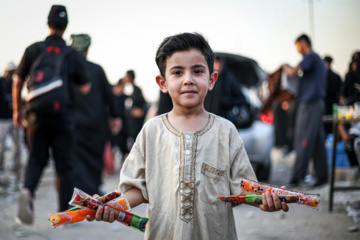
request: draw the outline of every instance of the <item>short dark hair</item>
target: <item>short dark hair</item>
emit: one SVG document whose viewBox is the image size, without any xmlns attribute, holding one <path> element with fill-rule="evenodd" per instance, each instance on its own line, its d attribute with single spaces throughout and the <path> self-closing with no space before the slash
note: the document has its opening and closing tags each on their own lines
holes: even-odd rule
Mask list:
<svg viewBox="0 0 360 240">
<path fill-rule="evenodd" d="M 295 43 L 300 41 L 303 40 L 305 41 L 307 45 L 311 48 L 312 46 L 310 38 L 305 34 L 300 35 L 296 40 Z"/>
<path fill-rule="evenodd" d="M 135 74 L 134 70 L 129 70 L 125 73 L 128 75 L 132 78 L 132 81 L 136 80 L 135 79 Z"/>
<path fill-rule="evenodd" d="M 170 36 L 164 39 L 160 45 L 157 51 L 155 60 L 158 67 L 161 75 L 165 78 L 165 74 L 166 64 L 167 57 L 170 57 L 174 52 L 178 51 L 189 50 L 190 48 L 194 48 L 200 51 L 204 56 L 208 65 L 210 74 L 213 72 L 214 57 L 214 53 L 211 48 L 209 44 L 201 34 L 197 33 L 182 33 L 176 35 Z"/>
<path fill-rule="evenodd" d="M 52 22 L 47 24 L 49 25 L 48 26 L 53 29 L 60 30 L 65 30 L 67 26 L 67 24 L 62 23 L 58 23 Z"/>
<path fill-rule="evenodd" d="M 333 60 L 332 57 L 328 56 L 325 56 L 324 59 L 324 61 L 328 63 L 329 64 L 331 64 Z"/>
<path fill-rule="evenodd" d="M 120 85 L 123 84 L 123 78 L 120 78 L 117 83 L 116 85 Z"/>
</svg>

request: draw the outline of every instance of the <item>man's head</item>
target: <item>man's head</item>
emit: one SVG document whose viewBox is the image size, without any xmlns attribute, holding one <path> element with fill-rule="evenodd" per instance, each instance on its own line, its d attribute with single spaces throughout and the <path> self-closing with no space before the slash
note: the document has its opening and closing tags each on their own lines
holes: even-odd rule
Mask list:
<svg viewBox="0 0 360 240">
<path fill-rule="evenodd" d="M 86 54 L 90 45 L 91 45 L 91 38 L 89 35 L 85 34 L 73 34 L 69 37 L 71 37 L 71 42 L 72 40 L 71 46 L 75 48 L 75 49 L 81 53 L 86 56 Z"/>
<path fill-rule="evenodd" d="M 6 66 L 4 70 L 4 75 L 7 79 L 7 77 L 12 77 L 15 72 L 16 68 L 17 68 L 15 63 L 11 61 L 12 62 L 9 62 Z"/>
<path fill-rule="evenodd" d="M 125 78 L 124 76 L 123 81 L 127 82 L 128 83 L 134 83 L 135 78 L 135 74 L 134 70 L 128 70 L 126 73 Z"/>
<path fill-rule="evenodd" d="M 114 94 L 118 96 L 122 95 L 124 90 L 125 84 L 124 80 L 122 79 L 124 78 L 120 78 L 116 85 L 114 86 L 113 90 Z"/>
<path fill-rule="evenodd" d="M 224 67 L 224 61 L 225 61 L 222 57 L 216 56 L 215 55 L 214 68 L 213 70 L 218 72 L 219 74 L 220 75 Z"/>
<path fill-rule="evenodd" d="M 296 39 L 295 44 L 297 48 L 297 50 L 300 54 L 304 55 L 310 51 L 311 51 L 312 46 L 311 45 L 311 41 L 309 37 L 305 34 L 302 34 Z"/>
<path fill-rule="evenodd" d="M 214 72 L 213 71 L 214 59 L 214 54 L 211 48 L 208 43 L 203 36 L 197 33 L 183 33 L 175 35 L 165 38 L 164 40 L 160 45 L 156 53 L 156 59 L 155 59 L 161 75 L 165 78 L 166 62 L 168 58 L 172 56 L 175 52 L 180 51 L 188 50 L 192 48 L 199 50 L 204 56 L 206 60 L 210 73 Z"/>
<path fill-rule="evenodd" d="M 325 65 L 327 69 L 330 69 L 331 68 L 331 64 L 333 60 L 330 56 L 325 56 L 324 59 Z"/>
<path fill-rule="evenodd" d="M 62 31 L 66 29 L 68 22 L 68 17 L 67 12 L 65 6 L 59 5 L 53 5 L 51 8 L 51 9 L 48 16 L 48 24 L 50 28 L 57 30 L 62 30 Z"/>
</svg>

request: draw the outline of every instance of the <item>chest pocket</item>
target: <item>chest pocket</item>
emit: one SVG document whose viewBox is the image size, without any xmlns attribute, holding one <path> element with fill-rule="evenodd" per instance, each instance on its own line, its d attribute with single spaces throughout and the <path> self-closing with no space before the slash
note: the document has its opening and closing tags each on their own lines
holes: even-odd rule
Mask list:
<svg viewBox="0 0 360 240">
<path fill-rule="evenodd" d="M 217 198 L 218 197 L 225 192 L 228 192 L 227 187 L 228 189 L 228 184 L 226 184 L 226 175 L 225 170 L 218 169 L 206 163 L 202 163 L 201 172 L 201 179 L 199 195 L 200 193 L 200 199 L 204 202 L 212 204 L 220 202 Z"/>
</svg>

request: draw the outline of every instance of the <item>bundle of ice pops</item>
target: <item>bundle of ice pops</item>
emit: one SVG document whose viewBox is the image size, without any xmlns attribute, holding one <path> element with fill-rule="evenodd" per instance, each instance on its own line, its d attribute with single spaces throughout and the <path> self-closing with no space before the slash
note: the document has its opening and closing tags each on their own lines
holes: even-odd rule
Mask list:
<svg viewBox="0 0 360 240">
<path fill-rule="evenodd" d="M 320 194 L 311 194 L 305 193 L 289 190 L 284 190 L 279 187 L 264 183 L 257 182 L 243 178 L 241 180 L 241 187 L 244 191 L 251 192 L 259 194 L 246 194 L 223 196 L 217 198 L 225 202 L 229 202 L 237 204 L 244 203 L 253 203 L 262 204 L 262 193 L 268 192 L 273 193 L 277 193 L 279 197 L 280 201 L 288 203 L 296 203 L 305 205 L 317 210 L 320 203 Z"/>
<path fill-rule="evenodd" d="M 138 216 L 129 212 L 131 209 L 127 199 L 121 197 L 121 193 L 117 192 L 112 192 L 101 197 L 97 199 L 94 198 L 79 189 L 75 188 L 74 191 L 73 196 L 69 204 L 76 206 L 66 211 L 55 214 L 50 214 L 48 219 L 51 223 L 53 228 L 65 224 L 73 223 L 83 221 L 87 215 L 95 216 L 97 210 L 99 206 L 103 207 L 108 206 L 112 212 L 119 214 L 117 221 L 125 225 L 144 232 L 149 219 Z"/>
</svg>

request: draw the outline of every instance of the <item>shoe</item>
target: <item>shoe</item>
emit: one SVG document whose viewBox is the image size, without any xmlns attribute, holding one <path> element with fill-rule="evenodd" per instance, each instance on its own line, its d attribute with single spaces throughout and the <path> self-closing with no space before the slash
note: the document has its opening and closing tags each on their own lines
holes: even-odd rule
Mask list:
<svg viewBox="0 0 360 240">
<path fill-rule="evenodd" d="M 20 192 L 17 200 L 18 204 L 18 217 L 21 221 L 22 223 L 27 224 L 31 224 L 33 223 L 34 215 L 33 203 L 30 191 L 27 189 L 22 189 Z"/>
<path fill-rule="evenodd" d="M 310 186 L 313 187 L 318 187 L 328 183 L 328 180 L 326 179 L 317 179 L 315 183 Z"/>
<path fill-rule="evenodd" d="M 300 181 L 294 180 L 290 181 L 286 186 L 288 190 L 289 189 L 296 188 L 300 186 Z"/>
</svg>

